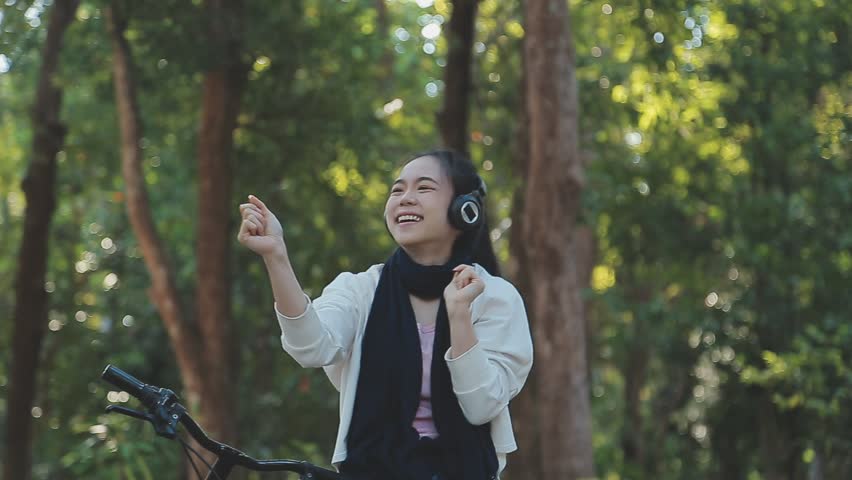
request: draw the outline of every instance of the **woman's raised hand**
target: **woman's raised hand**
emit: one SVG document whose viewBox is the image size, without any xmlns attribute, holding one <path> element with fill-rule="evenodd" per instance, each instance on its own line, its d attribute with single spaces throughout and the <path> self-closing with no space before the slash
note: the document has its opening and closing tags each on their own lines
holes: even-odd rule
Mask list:
<svg viewBox="0 0 852 480">
<path fill-rule="evenodd" d="M 284 242 L 282 226 L 276 217 L 261 200 L 253 195 L 248 195 L 249 202 L 239 205 L 242 220 L 238 236 L 239 242 L 256 253 L 264 257 L 273 256 L 287 256 L 286 247 Z"/>
<path fill-rule="evenodd" d="M 458 308 L 469 309 L 472 302 L 477 297 L 484 291 L 484 284 L 476 272 L 473 266 L 462 264 L 453 269 L 454 274 L 452 280 L 447 286 L 444 291 L 444 296 L 448 312 L 452 311 Z"/>
</svg>

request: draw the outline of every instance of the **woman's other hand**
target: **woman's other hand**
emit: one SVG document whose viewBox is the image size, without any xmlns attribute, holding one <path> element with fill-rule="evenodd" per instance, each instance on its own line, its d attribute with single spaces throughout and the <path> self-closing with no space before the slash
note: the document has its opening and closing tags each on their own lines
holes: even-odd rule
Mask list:
<svg viewBox="0 0 852 480">
<path fill-rule="evenodd" d="M 454 275 L 452 280 L 447 286 L 444 291 L 444 296 L 448 311 L 449 312 L 462 308 L 469 309 L 472 302 L 477 297 L 484 291 L 484 283 L 478 275 L 473 267 L 469 265 L 461 264 L 454 269 Z"/>
<path fill-rule="evenodd" d="M 253 195 L 248 196 L 249 203 L 239 205 L 242 220 L 238 236 L 239 242 L 256 253 L 264 257 L 286 257 L 287 255 L 282 226 L 276 217 L 259 198 Z"/>
</svg>

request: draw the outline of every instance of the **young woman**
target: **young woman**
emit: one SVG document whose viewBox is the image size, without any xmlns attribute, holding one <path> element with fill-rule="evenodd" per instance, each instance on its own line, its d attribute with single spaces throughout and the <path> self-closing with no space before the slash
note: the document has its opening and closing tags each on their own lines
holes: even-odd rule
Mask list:
<svg viewBox="0 0 852 480">
<path fill-rule="evenodd" d="M 470 160 L 454 151 L 436 150 L 413 156 L 393 182 L 384 213 L 387 228 L 399 247 L 386 262 L 359 273 L 342 273 L 313 301 L 303 293 L 290 262 L 279 221 L 255 195 L 240 206 L 242 222 L 238 238 L 241 243 L 264 258 L 275 299 L 275 311 L 281 327 L 283 348 L 303 367 L 322 367 L 340 394 L 340 423 L 332 461 L 346 478 L 394 480 L 495 480 L 506 465 L 506 454 L 517 449 L 507 405 L 523 386 L 532 365 L 532 344 L 523 302 L 516 289 L 499 275 L 484 212 L 485 187 Z"/>
</svg>

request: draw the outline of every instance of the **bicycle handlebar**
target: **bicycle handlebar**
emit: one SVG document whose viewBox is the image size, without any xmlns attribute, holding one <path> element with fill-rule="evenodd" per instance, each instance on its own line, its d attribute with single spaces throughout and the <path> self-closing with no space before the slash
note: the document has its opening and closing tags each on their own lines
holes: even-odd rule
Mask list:
<svg viewBox="0 0 852 480">
<path fill-rule="evenodd" d="M 130 374 L 118 368 L 111 365 L 107 365 L 102 374 L 103 379 L 134 397 L 138 399 L 144 405 L 149 408 L 154 407 L 157 403 L 161 396 L 161 389 L 145 384 Z"/>
<path fill-rule="evenodd" d="M 211 439 L 191 417 L 185 408 L 177 400 L 177 396 L 170 390 L 146 384 L 125 371 L 108 364 L 102 374 L 103 379 L 138 399 L 146 408 L 148 412 L 140 412 L 121 406 L 111 405 L 107 407 L 107 412 L 119 413 L 150 422 L 158 435 L 171 439 L 176 437 L 175 425 L 180 422 L 199 445 L 218 457 L 207 479 L 225 479 L 234 465 L 257 471 L 288 471 L 302 474 L 302 478 L 322 480 L 340 480 L 344 479 L 337 472 L 319 467 L 308 462 L 289 460 L 258 460 L 228 445 Z"/>
<path fill-rule="evenodd" d="M 144 390 L 145 384 L 126 372 L 123 371 L 111 365 L 107 365 L 107 366 L 102 374 L 103 379 L 127 392 L 135 397 L 139 397 Z"/>
</svg>

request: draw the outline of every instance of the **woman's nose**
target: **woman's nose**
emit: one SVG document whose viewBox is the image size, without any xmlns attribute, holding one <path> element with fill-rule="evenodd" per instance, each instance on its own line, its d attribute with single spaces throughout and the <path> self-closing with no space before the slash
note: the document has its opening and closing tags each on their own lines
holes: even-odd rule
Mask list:
<svg viewBox="0 0 852 480">
<path fill-rule="evenodd" d="M 408 205 L 416 203 L 416 197 L 414 192 L 410 190 L 405 192 L 404 192 L 401 198 L 400 199 L 400 204 L 403 204 Z"/>
</svg>

